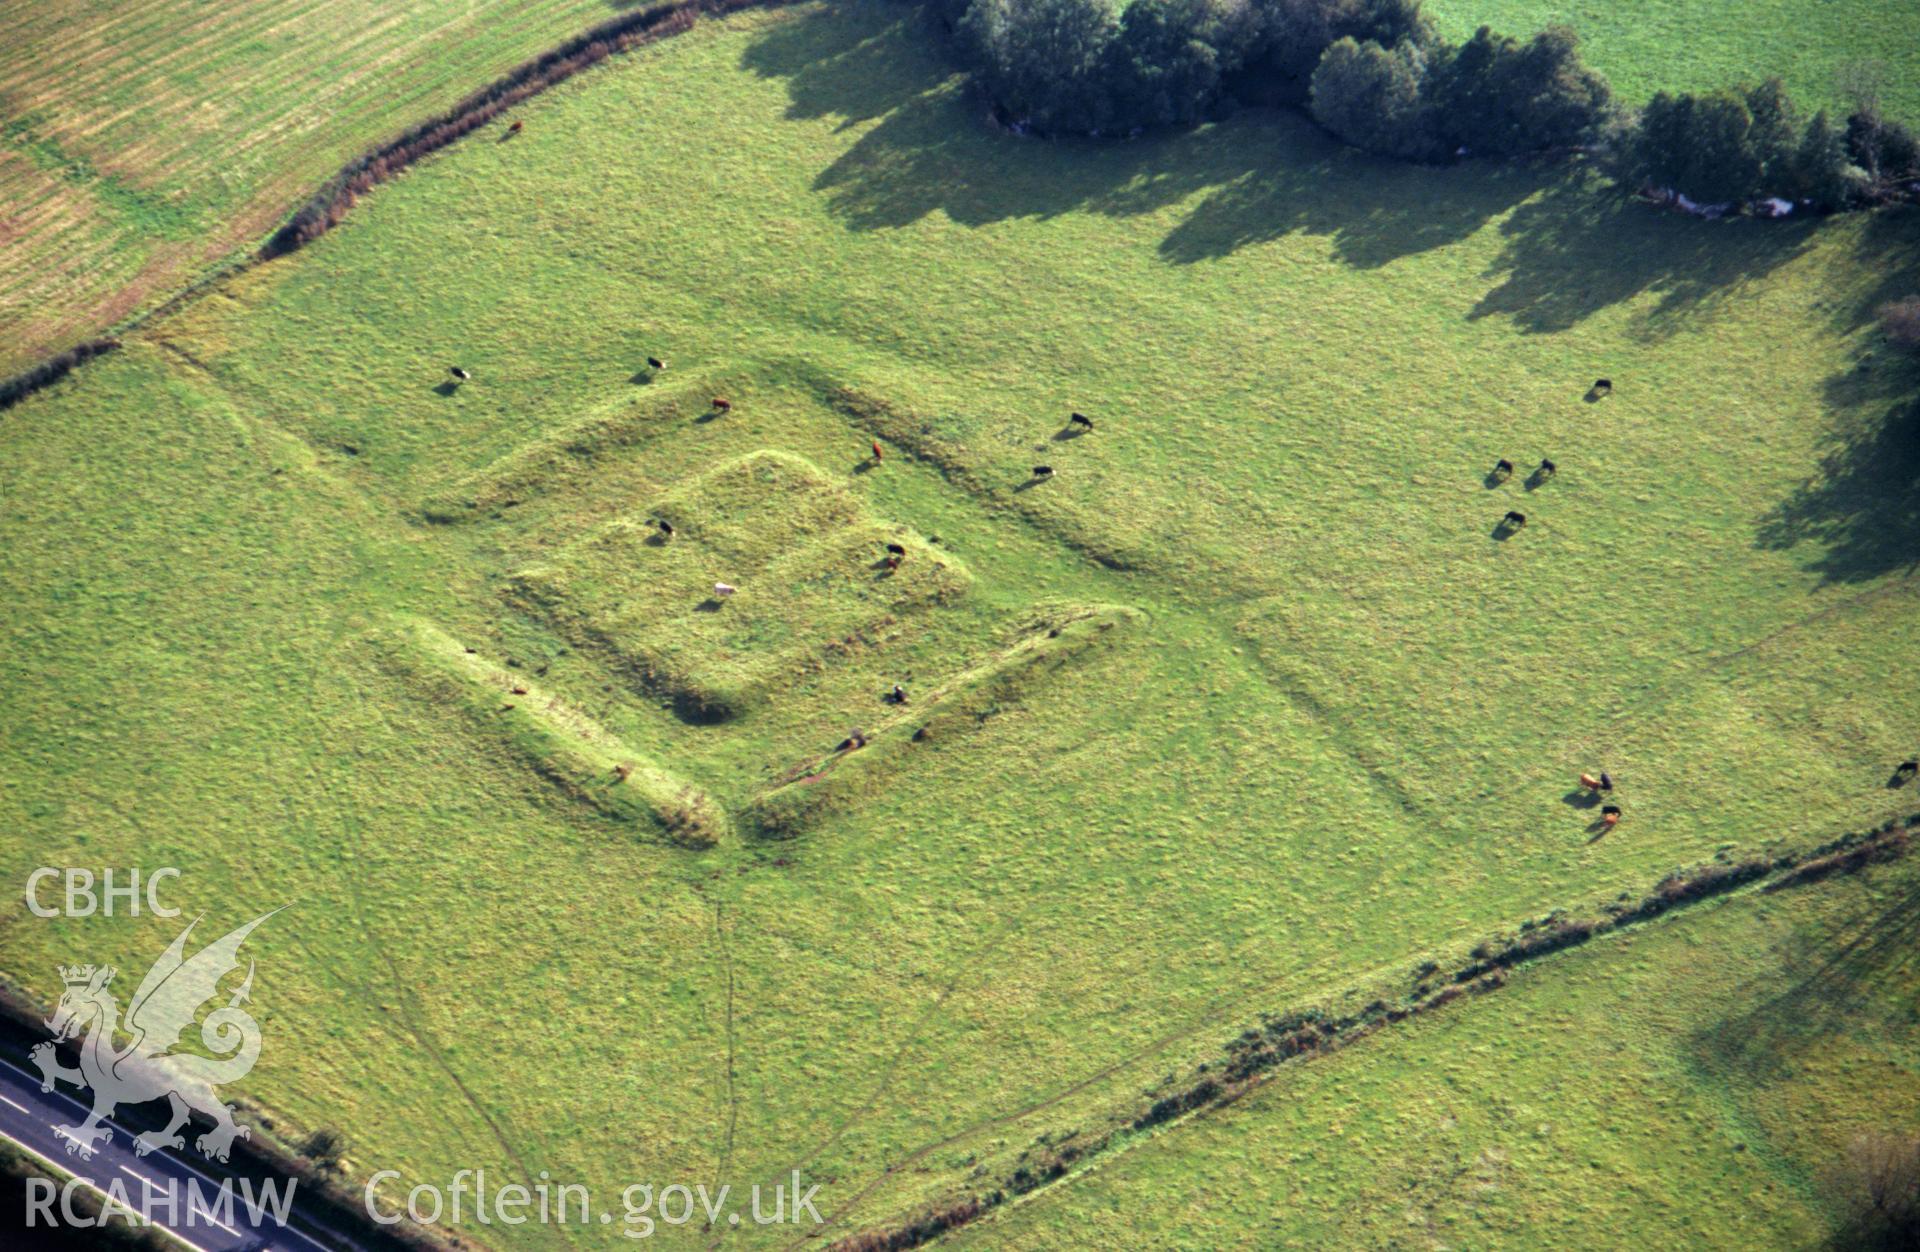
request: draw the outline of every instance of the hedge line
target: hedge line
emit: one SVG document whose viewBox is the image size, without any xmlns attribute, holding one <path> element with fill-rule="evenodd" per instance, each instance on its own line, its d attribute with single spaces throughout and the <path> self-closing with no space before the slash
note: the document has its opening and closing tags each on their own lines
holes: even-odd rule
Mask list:
<svg viewBox="0 0 1920 1252">
<path fill-rule="evenodd" d="M 0 410 L 5 410 L 35 392 L 56 382 L 80 365 L 93 358 L 120 347 L 120 341 L 112 338 L 103 338 L 84 342 L 45 360 L 25 371 L 0 382 Z"/>
<path fill-rule="evenodd" d="M 1203 1109 L 1228 1104 L 1253 1089 L 1267 1072 L 1287 1062 L 1329 1054 L 1407 1018 L 1440 1010 L 1468 995 L 1486 994 L 1505 986 L 1514 967 L 1758 881 L 1767 892 L 1803 885 L 1901 857 L 1910 850 L 1910 830 L 1920 824 L 1920 813 L 1911 818 L 1805 850 L 1733 862 L 1714 862 L 1670 874 L 1637 902 L 1612 906 L 1604 917 L 1581 920 L 1556 914 L 1523 924 L 1516 933 L 1477 945 L 1462 964 L 1450 971 L 1429 960 L 1413 970 L 1403 999 L 1397 1005 L 1378 999 L 1342 1014 L 1313 1009 L 1269 1016 L 1226 1043 L 1223 1057 L 1198 1065 L 1186 1081 L 1142 1109 L 1122 1112 L 1104 1129 L 1053 1141 L 1040 1138 L 993 1189 L 942 1203 L 892 1227 L 857 1232 L 830 1245 L 829 1252 L 902 1252 L 922 1245 L 1068 1173 L 1074 1165 L 1113 1145 L 1121 1136 L 1151 1129 Z"/>
</svg>

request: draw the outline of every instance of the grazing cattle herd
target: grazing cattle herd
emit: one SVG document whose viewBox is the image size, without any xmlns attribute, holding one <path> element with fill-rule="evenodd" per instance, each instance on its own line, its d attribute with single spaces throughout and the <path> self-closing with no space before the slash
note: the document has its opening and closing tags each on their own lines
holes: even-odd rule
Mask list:
<svg viewBox="0 0 1920 1252">
<path fill-rule="evenodd" d="M 1597 776 L 1583 771 L 1579 776 L 1579 790 L 1593 797 L 1614 792 L 1614 780 L 1603 770 Z M 1528 526 L 1527 514 L 1508 509 L 1496 530 L 1496 538 L 1513 534 Z M 1898 764 L 1888 785 L 1900 788 L 1920 774 L 1920 759 L 1909 759 Z M 1530 491 L 1556 476 L 1559 468 L 1551 458 L 1542 458 L 1526 485 Z M 1515 473 L 1514 461 L 1501 456 L 1488 476 L 1488 487 L 1504 485 Z M 899 542 L 887 542 L 881 563 L 888 572 L 898 570 L 908 552 Z M 1617 804 L 1604 804 L 1596 828 L 1608 831 L 1620 822 L 1623 812 Z M 1093 420 L 1076 410 L 1069 415 L 1067 431 L 1077 435 L 1093 431 Z M 844 753 L 865 746 L 868 738 L 856 728 L 835 749 Z M 1586 396 L 1591 401 L 1612 393 L 1611 379 L 1598 378 Z M 738 587 L 725 582 L 713 583 L 713 599 L 723 602 L 736 594 Z M 882 699 L 889 704 L 904 705 L 908 700 L 904 687 L 896 683 Z M 1055 467 L 1043 464 L 1031 467 L 1031 483 L 1054 478 Z M 672 539 L 676 533 L 675 527 L 665 519 L 653 519 L 661 539 Z M 733 404 L 725 396 L 710 399 L 713 413 L 730 413 Z M 878 465 L 885 461 L 882 445 L 876 440 L 870 442 L 871 464 Z M 468 381 L 473 376 L 463 367 L 451 366 L 448 371 L 456 384 Z M 665 370 L 666 362 L 657 356 L 646 357 L 647 366 L 654 371 Z M 631 767 L 620 766 L 615 769 L 623 780 Z M 515 687 L 512 694 L 523 694 L 523 689 Z"/>
</svg>

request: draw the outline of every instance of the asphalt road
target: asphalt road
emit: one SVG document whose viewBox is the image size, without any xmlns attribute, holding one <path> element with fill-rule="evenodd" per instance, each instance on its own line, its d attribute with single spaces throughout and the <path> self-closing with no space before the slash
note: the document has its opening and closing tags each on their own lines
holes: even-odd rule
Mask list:
<svg viewBox="0 0 1920 1252">
<path fill-rule="evenodd" d="M 111 1122 L 114 1136 L 87 1160 L 67 1153 L 68 1142 L 60 1128 L 79 1124 L 89 1108 L 62 1086 L 49 1093 L 41 1092 L 39 1075 L 0 1059 L 0 1135 L 104 1193 L 115 1180 L 130 1209 L 150 1217 L 184 1243 L 203 1252 L 330 1252 L 328 1246 L 276 1220 L 270 1205 L 265 1212 L 250 1211 L 240 1179 L 233 1182 L 231 1212 L 221 1203 L 219 1182 L 178 1153 L 160 1149 L 143 1157 L 136 1154 L 131 1133 Z M 24 1229 L 27 1213 L 0 1213 L 0 1231 Z M 188 1153 L 193 1152 L 194 1128 L 183 1128 Z M 62 1215 L 57 1192 L 51 1207 L 56 1220 Z M 284 1196 L 290 1180 L 277 1180 Z M 299 1205 L 288 1207 L 289 1219 Z"/>
</svg>

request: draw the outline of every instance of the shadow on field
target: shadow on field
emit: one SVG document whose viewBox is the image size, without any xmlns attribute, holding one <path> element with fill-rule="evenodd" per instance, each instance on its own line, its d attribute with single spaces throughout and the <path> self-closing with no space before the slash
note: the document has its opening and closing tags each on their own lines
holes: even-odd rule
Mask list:
<svg viewBox="0 0 1920 1252">
<path fill-rule="evenodd" d="M 997 130 L 946 59 L 937 24 L 922 15 L 893 18 L 876 30 L 873 10 L 855 7 L 780 24 L 756 41 L 743 56 L 744 69 L 786 82 L 792 118 L 840 117 L 840 129 L 877 122 L 814 181 L 852 230 L 878 230 L 909 225 L 937 211 L 964 227 L 1083 211 L 1120 217 L 1155 213 L 1203 195 L 1159 246 L 1164 260 L 1181 265 L 1227 256 L 1241 248 L 1299 233 L 1329 236 L 1339 260 L 1364 269 L 1465 238 L 1557 176 L 1497 165 L 1434 171 L 1364 156 L 1331 140 L 1296 113 L 1250 109 L 1220 124 L 1123 140 L 1022 138 Z"/>
<path fill-rule="evenodd" d="M 1787 955 L 1776 991 L 1753 1008 L 1698 1031 L 1693 1038 L 1695 1055 L 1711 1070 L 1736 1073 L 1749 1082 L 1766 1082 L 1796 1070 L 1821 1039 L 1851 1028 L 1853 1019 L 1887 986 L 1911 987 L 1920 976 L 1920 885 L 1914 885 L 1884 908 L 1863 910 L 1818 932 L 1797 936 L 1797 950 Z"/>
<path fill-rule="evenodd" d="M 1647 331 L 1660 333 L 1707 302 L 1734 296 L 1740 286 L 1788 262 L 1807 247 L 1818 222 L 1701 221 L 1632 202 L 1603 186 L 1596 177 L 1577 171 L 1565 175 L 1512 213 L 1499 227 L 1505 245 L 1487 275 L 1498 282 L 1468 314 L 1473 319 L 1504 314 L 1529 333 L 1563 332 L 1604 308 L 1651 294 L 1660 296 L 1657 305 L 1644 315 Z"/>
<path fill-rule="evenodd" d="M 1900 205 L 1863 215 L 1863 227 L 1857 238 L 1855 250 L 1863 271 L 1878 276 L 1873 287 L 1836 306 L 1837 326 L 1843 331 L 1854 331 L 1876 320 L 1877 309 L 1884 303 L 1920 293 L 1920 206 Z"/>
<path fill-rule="evenodd" d="M 1861 335 L 1861 351 L 1852 368 L 1827 379 L 1824 390 L 1828 407 L 1843 416 L 1816 471 L 1789 497 L 1762 518 L 1756 544 L 1782 551 L 1811 541 L 1824 549 L 1810 567 L 1832 582 L 1857 582 L 1920 565 L 1920 357 L 1894 348 L 1874 325 L 1878 308 L 1885 302 L 1920 292 L 1920 211 L 1904 207 L 1875 213 L 1866 219 L 1855 246 L 1864 272 L 1878 276 L 1870 288 L 1834 305 L 1836 329 Z"/>
<path fill-rule="evenodd" d="M 1830 583 L 1859 582 L 1920 564 L 1920 364 L 1896 361 L 1897 372 L 1913 376 L 1910 398 L 1891 404 L 1883 417 L 1837 439 L 1814 475 L 1763 519 L 1755 543 L 1765 549 L 1786 550 L 1811 541 L 1823 549 L 1810 566 Z M 1847 393 L 1865 384 L 1844 376 L 1829 383 L 1829 393 Z"/>
<path fill-rule="evenodd" d="M 1546 334 L 1568 328 L 1602 309 L 1652 293 L 1662 297 L 1645 321 L 1656 334 L 1708 299 L 1724 297 L 1799 253 L 1818 223 L 1701 222 L 1630 203 L 1566 162 L 1505 165 L 1475 162 L 1435 169 L 1367 156 L 1336 143 L 1295 111 L 1247 109 L 1221 123 L 1127 140 L 1023 139 L 996 129 L 946 57 L 946 35 L 929 15 L 856 5 L 779 24 L 762 35 L 742 57 L 744 69 L 786 82 L 792 118 L 838 117 L 840 129 L 872 124 L 853 146 L 816 177 L 815 186 L 852 230 L 878 230 L 909 225 L 937 211 L 963 227 L 1081 212 L 1121 216 L 1153 214 L 1193 201 L 1159 246 L 1169 264 L 1195 264 L 1296 234 L 1327 236 L 1340 262 L 1364 270 L 1465 239 L 1498 218 L 1505 246 L 1487 275 L 1494 283 L 1468 316 L 1506 315 L 1524 330 Z"/>
</svg>

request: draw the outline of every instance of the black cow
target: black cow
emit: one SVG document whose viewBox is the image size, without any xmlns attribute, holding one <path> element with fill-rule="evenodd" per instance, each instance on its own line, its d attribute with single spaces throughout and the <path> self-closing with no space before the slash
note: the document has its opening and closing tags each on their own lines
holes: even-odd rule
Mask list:
<svg viewBox="0 0 1920 1252">
<path fill-rule="evenodd" d="M 1503 519 L 1503 525 L 1509 528 L 1516 529 L 1523 528 L 1527 523 L 1527 518 L 1523 513 L 1516 511 L 1508 511 Z"/>
<path fill-rule="evenodd" d="M 670 538 L 676 533 L 674 528 L 671 523 L 663 519 L 657 519 L 656 524 L 661 534 L 666 537 Z"/>
<path fill-rule="evenodd" d="M 1070 424 L 1091 431 L 1094 427 L 1092 420 L 1081 413 L 1073 412 L 1070 416 Z"/>
<path fill-rule="evenodd" d="M 453 366 L 449 368 L 449 373 L 454 380 L 461 382 L 468 381 L 471 376 L 469 372 L 463 368 L 458 366 Z"/>
<path fill-rule="evenodd" d="M 1538 467 L 1537 474 L 1542 478 L 1551 477 L 1557 473 L 1557 467 L 1553 461 L 1549 459 L 1543 459 Z"/>
<path fill-rule="evenodd" d="M 651 369 L 658 370 L 664 370 L 667 364 L 660 358 L 650 356 L 646 358 L 647 364 Z"/>
<path fill-rule="evenodd" d="M 1514 470 L 1513 464 L 1510 460 L 1504 458 L 1497 460 L 1493 473 L 1495 478 L 1503 480 L 1511 476 Z"/>
<path fill-rule="evenodd" d="M 1055 471 L 1050 465 L 1037 465 L 1032 468 L 1032 477 L 1036 479 L 1044 479 L 1049 478 L 1054 475 Z"/>
</svg>

